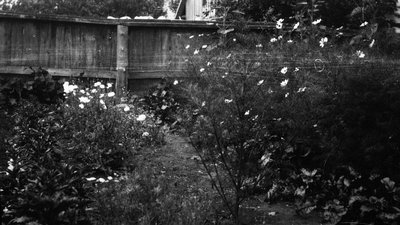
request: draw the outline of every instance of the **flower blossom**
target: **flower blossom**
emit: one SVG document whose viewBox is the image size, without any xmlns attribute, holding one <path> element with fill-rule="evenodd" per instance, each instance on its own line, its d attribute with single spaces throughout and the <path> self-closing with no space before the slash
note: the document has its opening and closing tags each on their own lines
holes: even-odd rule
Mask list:
<svg viewBox="0 0 400 225">
<path fill-rule="evenodd" d="M 79 108 L 83 109 L 84 107 L 84 105 L 82 104 L 77 105 L 79 106 Z"/>
<path fill-rule="evenodd" d="M 276 28 L 278 29 L 282 29 L 283 25 L 283 23 L 284 19 L 279 19 L 276 23 Z"/>
<path fill-rule="evenodd" d="M 199 50 L 196 49 L 193 54 L 195 55 L 199 54 Z"/>
<path fill-rule="evenodd" d="M 100 86 L 101 84 L 101 82 L 95 82 L 93 86 L 96 87 Z"/>
<path fill-rule="evenodd" d="M 322 48 L 326 45 L 324 44 L 328 42 L 328 38 L 326 37 L 323 38 L 322 37 L 320 41 L 319 41 L 321 49 Z"/>
<path fill-rule="evenodd" d="M 79 87 L 76 85 L 70 85 L 69 82 L 64 82 L 63 85 L 64 92 L 67 94 L 72 92 Z"/>
<path fill-rule="evenodd" d="M 314 21 L 313 20 L 312 24 L 315 25 L 319 24 L 322 20 L 323 19 L 318 19 Z"/>
<path fill-rule="evenodd" d="M 283 87 L 287 86 L 289 79 L 286 79 L 280 83 L 280 86 Z"/>
<path fill-rule="evenodd" d="M 142 114 L 138 116 L 136 120 L 139 121 L 144 121 L 146 119 L 146 115 Z"/>
<path fill-rule="evenodd" d="M 258 44 L 257 43 L 256 48 L 262 48 L 264 46 L 262 44 Z"/>
<path fill-rule="evenodd" d="M 283 74 L 286 74 L 288 70 L 288 67 L 283 67 L 280 72 Z"/>
<path fill-rule="evenodd" d="M 130 107 L 129 106 L 125 106 L 123 110 L 126 112 L 130 110 Z"/>
<path fill-rule="evenodd" d="M 144 137 L 146 137 L 150 135 L 148 132 L 145 132 L 141 135 Z"/>
<path fill-rule="evenodd" d="M 365 56 L 365 52 L 364 54 L 361 50 L 357 50 L 356 55 L 360 58 L 364 58 Z"/>
<path fill-rule="evenodd" d="M 111 97 L 115 96 L 115 92 L 110 92 L 106 95 L 109 97 Z"/>
<path fill-rule="evenodd" d="M 264 82 L 264 80 L 260 80 L 257 84 L 258 86 L 263 84 Z"/>
<path fill-rule="evenodd" d="M 113 84 L 111 83 L 107 83 L 107 88 L 111 88 Z"/>
<path fill-rule="evenodd" d="M 173 85 L 175 85 L 179 84 L 178 80 L 175 80 L 173 83 Z"/>
<path fill-rule="evenodd" d="M 87 97 L 79 97 L 79 101 L 82 103 L 89 103 L 90 101 L 91 100 Z"/>
<path fill-rule="evenodd" d="M 275 38 L 271 38 L 270 41 L 272 43 L 276 42 L 278 40 Z"/>
<path fill-rule="evenodd" d="M 234 101 L 232 100 L 234 99 L 225 99 L 224 102 L 228 104 Z"/>
<path fill-rule="evenodd" d="M 203 68 L 202 68 L 198 71 L 203 72 L 206 70 Z"/>
<path fill-rule="evenodd" d="M 366 21 L 364 22 L 360 25 L 360 27 L 364 27 L 364 26 L 368 25 L 368 22 Z"/>
</svg>

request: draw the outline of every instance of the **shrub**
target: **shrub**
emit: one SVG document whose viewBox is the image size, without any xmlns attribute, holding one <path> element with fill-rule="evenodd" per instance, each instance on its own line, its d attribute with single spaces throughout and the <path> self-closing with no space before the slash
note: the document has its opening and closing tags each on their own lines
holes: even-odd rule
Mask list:
<svg viewBox="0 0 400 225">
<path fill-rule="evenodd" d="M 4 138 L 6 165 L 1 165 L 0 187 L 2 220 L 10 224 L 22 223 L 41 224 L 90 224 L 87 213 L 89 204 L 94 200 L 91 195 L 95 189 L 91 182 L 94 175 L 98 182 L 104 182 L 111 176 L 115 176 L 124 171 L 131 171 L 135 166 L 134 154 L 146 146 L 162 143 L 162 133 L 152 119 L 152 115 L 147 114 L 136 106 L 127 103 L 115 104 L 120 100 L 114 97 L 115 93 L 110 90 L 112 84 L 108 84 L 106 92 L 106 86 L 99 82 L 94 84 L 95 88 L 88 90 L 66 82 L 63 86 L 65 93 L 65 101 L 54 104 L 40 104 L 40 98 L 30 98 L 26 100 L 15 101 L 13 110 L 3 110 L 5 117 L 9 119 L 13 126 Z M 37 90 L 44 90 L 39 85 Z M 44 103 L 51 103 L 46 98 Z M 51 80 L 44 84 L 52 84 Z M 4 102 L 9 103 L 8 99 Z"/>
</svg>

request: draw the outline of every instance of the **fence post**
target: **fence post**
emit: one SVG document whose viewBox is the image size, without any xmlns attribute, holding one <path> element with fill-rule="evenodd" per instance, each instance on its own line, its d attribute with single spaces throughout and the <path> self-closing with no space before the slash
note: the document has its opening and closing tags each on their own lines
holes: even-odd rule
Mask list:
<svg viewBox="0 0 400 225">
<path fill-rule="evenodd" d="M 117 60 L 116 65 L 117 74 L 116 81 L 116 91 L 117 96 L 121 96 L 123 92 L 123 90 L 127 88 L 128 79 L 127 78 L 128 56 L 128 26 L 122 25 L 117 25 L 117 52 L 116 50 L 117 55 L 116 60 Z"/>
</svg>

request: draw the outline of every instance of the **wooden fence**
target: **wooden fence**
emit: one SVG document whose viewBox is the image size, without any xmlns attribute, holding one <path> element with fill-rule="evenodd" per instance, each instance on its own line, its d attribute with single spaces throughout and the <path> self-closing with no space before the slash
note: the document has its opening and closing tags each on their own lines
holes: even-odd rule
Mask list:
<svg viewBox="0 0 400 225">
<path fill-rule="evenodd" d="M 185 52 L 189 52 L 185 48 L 190 42 L 189 36 L 215 32 L 218 28 L 217 24 L 205 21 L 153 20 L 118 20 L 75 18 L 63 16 L 37 15 L 25 15 L 1 12 L 0 17 L 0 74 L 31 74 L 29 66 L 36 67 L 40 66 L 47 70 L 54 76 L 77 76 L 83 73 L 87 77 L 115 79 L 118 88 L 127 87 L 131 90 L 144 89 L 150 80 L 158 79 L 167 75 L 176 76 L 181 76 L 184 69 Z"/>
</svg>

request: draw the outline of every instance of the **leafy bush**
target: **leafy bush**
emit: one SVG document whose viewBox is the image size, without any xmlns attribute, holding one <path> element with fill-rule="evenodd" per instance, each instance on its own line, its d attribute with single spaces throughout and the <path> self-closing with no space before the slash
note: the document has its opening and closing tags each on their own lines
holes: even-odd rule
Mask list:
<svg viewBox="0 0 400 225">
<path fill-rule="evenodd" d="M 174 185 L 170 186 L 170 181 L 164 176 L 154 176 L 152 168 L 142 168 L 116 182 L 112 182 L 101 185 L 94 196 L 98 200 L 92 204 L 93 212 L 92 216 L 94 224 L 165 224 L 183 224 L 212 224 L 213 208 L 217 208 L 220 203 L 216 203 L 208 193 L 204 193 L 200 196 L 193 195 L 191 196 L 183 195 L 174 190 Z"/>
<path fill-rule="evenodd" d="M 232 32 L 232 29 L 221 28 L 225 43 L 201 45 L 187 48 L 191 64 L 188 68 L 190 76 L 186 91 L 191 106 L 186 115 L 186 128 L 216 189 L 235 219 L 240 220 L 240 212 L 234 208 L 245 198 L 255 193 L 266 193 L 268 200 L 273 200 L 275 193 L 280 192 L 293 199 L 293 192 L 302 192 L 294 178 L 304 178 L 299 172 L 306 171 L 304 176 L 315 175 L 319 170 L 324 176 L 319 177 L 322 183 L 310 181 L 314 202 L 304 209 L 311 211 L 317 208 L 322 209 L 333 199 L 318 191 L 318 188 L 327 186 L 326 194 L 342 192 L 343 199 L 350 199 L 353 193 L 334 190 L 328 184 L 332 183 L 330 176 L 337 181 L 339 168 L 351 166 L 363 177 L 367 177 L 371 172 L 398 182 L 398 156 L 396 139 L 398 123 L 396 115 L 398 114 L 398 76 L 394 66 L 379 63 L 377 59 L 372 57 L 373 42 L 362 49 L 358 46 L 337 45 L 331 41 L 334 35 L 313 24 L 312 30 L 313 34 L 304 34 L 305 39 L 300 36 L 292 36 L 293 31 L 284 32 L 278 20 L 276 34 L 268 37 Z M 337 218 L 358 218 L 362 221 L 372 221 L 386 213 L 395 213 L 393 208 L 381 208 L 371 218 L 351 211 L 358 206 L 342 205 L 336 214 Z M 301 34 L 304 25 L 300 24 L 292 30 L 298 29 Z M 397 195 L 390 195 L 387 201 L 393 202 Z M 245 43 L 246 38 L 254 42 Z M 372 186 L 367 190 L 375 190 Z"/>
<path fill-rule="evenodd" d="M 185 104 L 185 100 L 181 96 L 178 88 L 173 87 L 179 83 L 178 79 L 172 82 L 167 80 L 163 80 L 155 87 L 149 90 L 149 93 L 141 99 L 142 105 L 144 109 L 148 111 L 155 116 L 158 121 L 158 123 L 163 124 L 174 125 L 178 123 L 179 121 L 178 115 L 182 108 L 182 104 Z"/>
<path fill-rule="evenodd" d="M 90 224 L 87 213 L 89 203 L 95 200 L 92 196 L 95 189 L 91 182 L 94 175 L 98 182 L 105 182 L 110 175 L 115 176 L 116 172 L 130 171 L 135 167 L 134 154 L 140 151 L 142 147 L 162 143 L 162 133 L 152 119 L 152 115 L 147 114 L 136 106 L 127 103 L 117 104 L 120 100 L 114 97 L 115 93 L 110 90 L 112 84 L 105 85 L 99 82 L 95 83 L 94 88 L 86 89 L 66 82 L 61 86 L 65 93 L 65 102 L 53 100 L 59 104 L 40 104 L 40 91 L 33 92 L 35 97 L 28 100 L 15 101 L 13 110 L 7 110 L 3 108 L 4 116 L 9 120 L 13 126 L 2 141 L 5 151 L 6 164 L 1 165 L 0 187 L 2 220 L 10 224 L 24 223 L 37 224 Z M 55 84 L 50 81 L 36 80 L 32 85 L 36 87 L 36 82 L 47 84 Z M 40 90 L 49 93 L 46 89 L 39 85 L 32 90 Z M 50 103 L 49 99 L 44 98 L 44 103 Z M 5 98 L 5 104 L 10 103 L 9 99 Z M 10 92 L 14 94 L 19 92 Z"/>
</svg>

